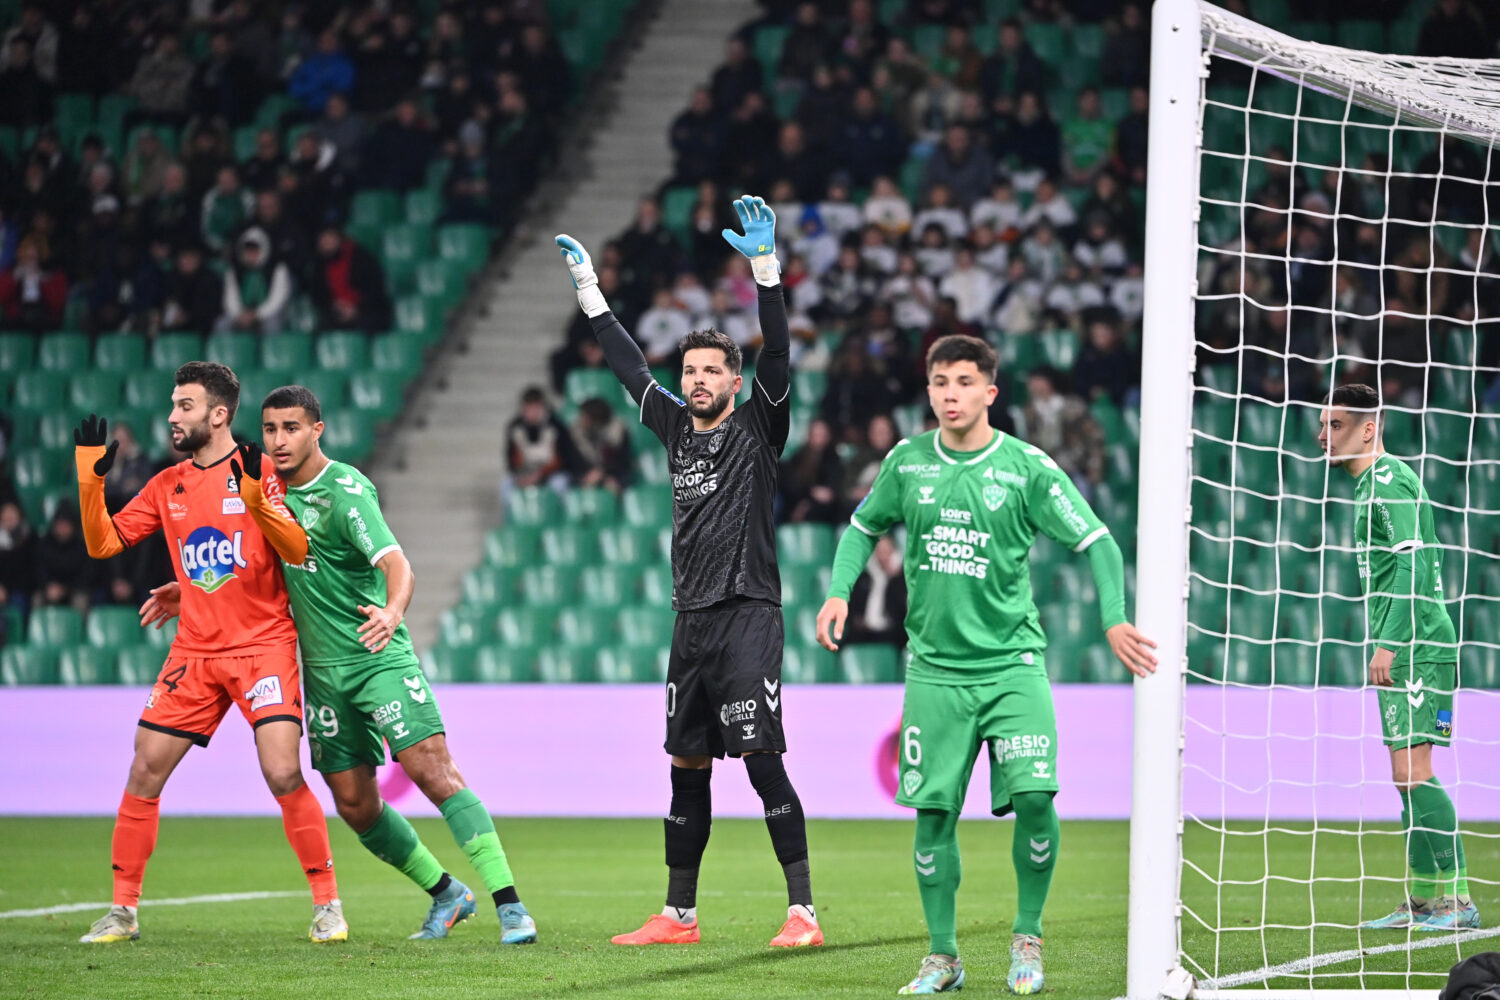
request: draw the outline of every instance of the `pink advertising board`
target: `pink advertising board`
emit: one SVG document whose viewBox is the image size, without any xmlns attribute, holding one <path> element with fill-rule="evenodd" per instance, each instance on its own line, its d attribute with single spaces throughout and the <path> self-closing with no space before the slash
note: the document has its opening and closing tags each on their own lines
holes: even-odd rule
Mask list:
<svg viewBox="0 0 1500 1000">
<path fill-rule="evenodd" d="M 659 816 L 668 796 L 662 689 L 654 685 L 441 685 L 437 687 L 455 757 L 468 780 L 495 814 L 517 816 Z M 1329 820 L 1392 819 L 1398 810 L 1390 785 L 1388 755 L 1379 743 L 1373 692 L 1220 690 L 1190 687 L 1183 791 L 1188 811 L 1203 816 Z M 0 790 L 0 814 L 112 815 L 123 787 L 144 690 L 129 688 L 0 688 L 0 754 L 8 763 Z M 790 746 L 786 764 L 809 816 L 828 818 L 908 818 L 912 813 L 893 804 L 900 686 L 791 686 L 782 708 Z M 1132 701 L 1129 685 L 1067 685 L 1054 688 L 1059 724 L 1059 812 L 1066 818 L 1127 818 L 1130 810 Z M 259 774 L 249 728 L 237 714 L 226 719 L 208 749 L 192 749 L 163 796 L 163 811 L 172 814 L 276 814 L 276 807 Z M 1465 820 L 1500 820 L 1500 698 L 1493 692 L 1460 692 L 1457 703 L 1454 750 L 1437 753 L 1439 776 L 1451 787 Z M 762 811 L 738 761 L 718 763 L 714 795 L 715 815 L 758 817 Z M 437 815 L 396 766 L 380 771 L 385 796 L 410 815 Z M 981 756 L 966 806 L 966 816 L 988 815 L 988 761 Z M 333 813 L 326 791 L 305 762 L 312 786 Z"/>
</svg>

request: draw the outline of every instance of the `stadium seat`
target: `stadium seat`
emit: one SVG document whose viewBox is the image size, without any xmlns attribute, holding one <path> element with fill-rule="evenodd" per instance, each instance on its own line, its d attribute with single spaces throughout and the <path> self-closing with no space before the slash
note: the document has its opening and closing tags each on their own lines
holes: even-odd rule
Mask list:
<svg viewBox="0 0 1500 1000">
<path fill-rule="evenodd" d="M 607 369 L 575 368 L 567 373 L 564 394 L 566 401 L 576 406 L 593 397 L 603 398 L 613 408 L 622 412 L 634 410 L 634 405 L 613 372 Z"/>
<path fill-rule="evenodd" d="M 491 621 L 485 609 L 461 604 L 445 611 L 440 620 L 439 631 L 441 644 L 455 648 L 474 647 L 493 638 Z"/>
<path fill-rule="evenodd" d="M 783 524 L 777 528 L 777 545 L 779 557 L 784 564 L 810 564 L 816 566 L 828 565 L 831 561 L 834 548 L 833 531 L 827 524 L 807 523 Z"/>
<path fill-rule="evenodd" d="M 601 565 L 587 565 L 582 568 L 579 577 L 580 598 L 587 604 L 594 607 L 613 610 L 623 604 L 633 603 L 635 596 L 635 582 L 639 575 L 634 567 L 607 564 Z"/>
<path fill-rule="evenodd" d="M 426 345 L 421 337 L 413 334 L 393 331 L 375 337 L 371 345 L 370 362 L 375 370 L 399 372 L 410 377 L 422 369 Z"/>
<path fill-rule="evenodd" d="M 58 660 L 59 680 L 64 685 L 102 685 L 117 683 L 116 654 L 113 650 L 101 649 L 88 644 L 63 648 Z"/>
<path fill-rule="evenodd" d="M 661 225 L 672 234 L 683 248 L 689 247 L 689 239 L 692 228 L 692 212 L 697 200 L 697 188 L 689 185 L 668 187 L 663 193 L 661 199 Z"/>
<path fill-rule="evenodd" d="M 472 274 L 482 268 L 488 259 L 491 240 L 490 233 L 485 227 L 471 224 L 445 225 L 438 230 L 438 251 L 441 259 L 461 262 L 468 273 Z"/>
<path fill-rule="evenodd" d="M 903 673 L 896 648 L 888 644 L 857 644 L 842 646 L 837 658 L 840 673 L 843 681 L 856 684 L 875 683 L 894 683 L 900 680 Z"/>
<path fill-rule="evenodd" d="M 753 46 L 755 56 L 762 66 L 764 80 L 768 82 L 778 79 L 778 66 L 786 39 L 791 30 L 789 26 L 767 24 L 759 27 L 755 32 Z"/>
<path fill-rule="evenodd" d="M 325 410 L 324 419 L 326 426 L 321 440 L 325 453 L 347 462 L 359 465 L 374 447 L 375 432 L 373 427 L 351 410 L 339 410 L 332 413 Z"/>
<path fill-rule="evenodd" d="M 834 654 L 818 646 L 796 645 L 789 644 L 784 651 L 783 664 L 783 678 L 785 682 L 793 684 L 837 682 L 840 678 L 839 666 Z"/>
<path fill-rule="evenodd" d="M 563 520 L 562 503 L 556 491 L 542 485 L 512 489 L 506 499 L 506 510 L 508 522 L 514 524 L 541 525 L 556 524 Z"/>
<path fill-rule="evenodd" d="M 1500 689 L 1500 651 L 1493 645 L 1470 646 L 1463 650 L 1460 660 L 1459 686 L 1465 689 Z M 1490 642 L 1496 641 L 1491 637 Z"/>
<path fill-rule="evenodd" d="M 357 419 L 372 419 L 378 423 L 390 420 L 400 413 L 405 403 L 405 373 L 386 371 L 354 371 L 348 381 L 348 397 L 358 415 Z"/>
<path fill-rule="evenodd" d="M 538 614 L 533 609 L 503 605 L 495 616 L 494 629 L 502 645 L 520 647 L 535 648 L 550 640 L 553 629 L 551 620 Z"/>
<path fill-rule="evenodd" d="M 553 645 L 541 648 L 537 657 L 537 676 L 542 683 L 585 683 L 597 680 L 596 664 L 597 648 L 590 646 Z"/>
<path fill-rule="evenodd" d="M 124 376 L 123 383 L 124 402 L 127 406 L 138 409 L 148 409 L 160 412 L 164 419 L 171 406 L 170 397 L 173 386 L 170 376 L 164 378 L 161 372 L 153 369 L 128 373 Z"/>
<path fill-rule="evenodd" d="M 398 221 L 402 211 L 401 195 L 395 191 L 370 189 L 356 192 L 351 199 L 349 221 L 351 225 L 365 225 L 384 227 Z"/>
<path fill-rule="evenodd" d="M 0 334 L 0 370 L 8 372 L 17 372 L 28 371 L 35 366 L 37 351 L 36 344 L 37 338 L 29 333 L 6 332 Z"/>
<path fill-rule="evenodd" d="M 39 413 L 56 407 L 61 399 L 65 398 L 69 375 L 67 371 L 33 370 L 14 384 L 12 391 L 12 409 L 28 410 Z"/>
<path fill-rule="evenodd" d="M 556 619 L 555 630 L 557 638 L 564 644 L 598 646 L 614 640 L 614 609 L 583 605 L 562 608 Z"/>
<path fill-rule="evenodd" d="M 619 609 L 616 616 L 616 631 L 622 644 L 627 646 L 652 648 L 669 645 L 674 629 L 676 615 L 669 607 L 655 606 L 627 606 Z"/>
<path fill-rule="evenodd" d="M 418 261 L 414 275 L 414 288 L 417 293 L 440 304 L 445 310 L 454 308 L 463 300 L 468 290 L 467 275 L 462 264 L 431 257 Z"/>
<path fill-rule="evenodd" d="M 672 496 L 670 491 L 655 487 L 632 486 L 625 490 L 621 499 L 625 524 L 635 527 L 650 528 L 659 528 L 672 525 Z"/>
<path fill-rule="evenodd" d="M 605 683 L 660 683 L 666 680 L 666 658 L 662 649 L 621 647 L 608 646 L 599 650 L 596 659 L 596 669 L 598 680 Z"/>
<path fill-rule="evenodd" d="M 284 332 L 259 339 L 260 353 L 260 367 L 268 369 L 296 372 L 303 372 L 310 369 L 312 361 L 313 338 L 305 334 Z"/>
<path fill-rule="evenodd" d="M 221 363 L 238 372 L 259 366 L 262 338 L 252 334 L 228 332 L 210 334 L 205 343 L 204 350 L 204 359 Z M 279 336 L 265 339 L 282 339 Z"/>
<path fill-rule="evenodd" d="M 641 483 L 648 486 L 665 486 L 670 480 L 666 451 L 657 446 L 636 451 L 636 464 Z"/>
<path fill-rule="evenodd" d="M 1082 649 L 1079 663 L 1080 669 L 1080 680 L 1086 683 L 1128 683 L 1131 679 L 1131 673 L 1118 659 L 1107 644 L 1094 642 L 1087 645 Z"/>
<path fill-rule="evenodd" d="M 41 648 L 30 645 L 11 644 L 0 650 L 0 682 L 7 686 L 55 684 L 58 679 L 58 650 L 54 648 Z"/>
<path fill-rule="evenodd" d="M 74 445 L 73 435 L 78 423 L 74 408 L 69 407 L 54 411 L 43 413 L 37 423 L 35 434 L 35 443 L 43 448 L 51 450 L 61 449 L 70 450 Z M 24 440 L 32 436 L 24 432 L 16 434 L 16 440 Z"/>
<path fill-rule="evenodd" d="M 133 606 L 103 605 L 95 607 L 90 611 L 85 624 L 84 633 L 88 644 L 100 649 L 119 650 L 132 646 L 143 644 L 142 630 L 137 612 Z"/>
<path fill-rule="evenodd" d="M 145 367 L 146 353 L 146 341 L 141 335 L 128 333 L 116 333 L 100 337 L 93 351 L 93 366 L 103 371 L 122 373 L 138 370 Z"/>
<path fill-rule="evenodd" d="M 423 670 L 430 682 L 445 683 L 463 683 L 473 680 L 479 648 L 474 646 L 460 647 L 451 647 L 440 643 L 428 651 L 421 661 Z"/>
<path fill-rule="evenodd" d="M 71 451 L 33 447 L 16 449 L 12 454 L 12 466 L 11 473 L 17 486 L 43 489 L 57 486 L 66 481 L 66 476 L 73 467 Z M 44 533 L 42 526 L 37 526 L 39 535 Z"/>
<path fill-rule="evenodd" d="M 90 347 L 88 335 L 83 333 L 56 331 L 48 333 L 41 338 L 36 360 L 37 365 L 41 370 L 63 372 L 71 374 L 86 371 L 90 366 Z"/>
<path fill-rule="evenodd" d="M 150 366 L 158 371 L 172 372 L 188 361 L 203 359 L 203 341 L 196 333 L 160 333 L 152 344 L 150 355 Z M 170 389 L 163 394 L 170 397 Z"/>
<path fill-rule="evenodd" d="M 444 322 L 441 308 L 437 304 L 426 299 L 422 295 L 407 295 L 398 296 L 395 301 L 395 322 L 397 330 L 420 334 L 426 342 L 431 343 L 439 339 L 444 332 Z"/>
<path fill-rule="evenodd" d="M 537 680 L 536 665 L 537 651 L 534 645 L 486 645 L 479 649 L 473 667 L 473 680 L 482 683 L 531 683 Z"/>
<path fill-rule="evenodd" d="M 487 534 L 484 541 L 485 563 L 491 566 L 519 568 L 536 562 L 540 557 L 540 532 L 530 527 L 513 524 L 494 529 Z"/>
<path fill-rule="evenodd" d="M 119 649 L 116 655 L 115 675 L 117 684 L 145 686 L 152 684 L 161 671 L 165 658 L 162 650 L 148 645 L 134 645 Z"/>
<path fill-rule="evenodd" d="M 318 335 L 315 346 L 315 358 L 319 368 L 355 372 L 368 368 L 370 363 L 369 336 L 360 331 L 331 331 Z"/>
<path fill-rule="evenodd" d="M 644 566 L 640 569 L 640 585 L 642 601 L 647 605 L 658 608 L 670 608 L 674 585 L 670 565 L 658 562 Z"/>
<path fill-rule="evenodd" d="M 534 609 L 558 609 L 575 599 L 575 576 L 571 571 L 550 565 L 527 566 L 523 571 L 521 581 L 521 595 L 524 604 Z"/>
<path fill-rule="evenodd" d="M 69 383 L 68 402 L 76 410 L 86 412 L 107 413 L 121 405 L 123 385 L 118 373 L 106 371 L 89 371 L 86 366 L 74 373 Z"/>
<path fill-rule="evenodd" d="M 505 606 L 515 598 L 520 573 L 513 567 L 494 565 L 482 565 L 468 571 L 461 580 L 460 598 L 464 603 L 471 606 L 497 609 Z"/>
<path fill-rule="evenodd" d="M 442 209 L 442 199 L 438 193 L 422 189 L 416 189 L 406 193 L 404 200 L 404 221 L 410 225 L 420 227 L 431 227 L 436 221 Z"/>
<path fill-rule="evenodd" d="M 564 524 L 545 526 L 541 532 L 541 549 L 544 561 L 549 565 L 573 569 L 594 562 L 598 558 L 596 530 L 583 525 Z"/>
<path fill-rule="evenodd" d="M 612 525 L 619 517 L 619 500 L 613 491 L 600 487 L 576 487 L 563 494 L 562 499 L 564 513 L 568 521 L 599 529 Z"/>
</svg>

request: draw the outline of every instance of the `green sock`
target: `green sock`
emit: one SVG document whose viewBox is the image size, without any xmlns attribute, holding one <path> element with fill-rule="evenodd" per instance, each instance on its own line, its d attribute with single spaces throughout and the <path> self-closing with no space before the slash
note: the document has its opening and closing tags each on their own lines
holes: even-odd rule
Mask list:
<svg viewBox="0 0 1500 1000">
<path fill-rule="evenodd" d="M 1042 936 L 1042 913 L 1049 891 L 1060 839 L 1060 825 L 1050 792 L 1026 792 L 1012 796 L 1012 804 L 1016 814 L 1012 853 L 1017 877 L 1018 897 L 1018 911 L 1013 926 L 1013 933 Z"/>
<path fill-rule="evenodd" d="M 1397 788 L 1403 803 L 1401 819 L 1406 841 L 1410 883 L 1409 894 L 1412 898 L 1424 904 L 1438 898 L 1440 894 L 1436 864 L 1427 831 L 1415 828 L 1420 824 L 1414 822 L 1409 790 Z"/>
<path fill-rule="evenodd" d="M 1433 777 L 1412 790 L 1410 796 L 1413 815 L 1419 825 L 1426 828 L 1439 875 L 1441 895 L 1467 899 L 1469 894 L 1464 851 L 1453 802 L 1437 778 Z"/>
<path fill-rule="evenodd" d="M 957 836 L 958 813 L 922 809 L 918 811 L 914 848 L 914 861 L 922 905 L 929 932 L 931 954 L 958 956 L 956 937 L 956 896 L 961 880 L 961 866 Z"/>
<path fill-rule="evenodd" d="M 475 793 L 466 788 L 441 803 L 440 810 L 452 834 L 491 894 L 514 885 L 514 879 L 491 817 Z"/>
<path fill-rule="evenodd" d="M 401 814 L 384 802 L 380 815 L 372 827 L 358 836 L 361 843 L 376 857 L 398 869 L 425 891 L 433 888 L 443 876 L 442 866 L 420 840 L 415 830 Z"/>
</svg>

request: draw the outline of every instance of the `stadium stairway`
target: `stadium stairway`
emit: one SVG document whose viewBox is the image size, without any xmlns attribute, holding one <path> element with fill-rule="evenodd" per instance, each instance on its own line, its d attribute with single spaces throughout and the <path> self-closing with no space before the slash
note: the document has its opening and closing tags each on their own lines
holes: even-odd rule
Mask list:
<svg viewBox="0 0 1500 1000">
<path fill-rule="evenodd" d="M 661 0 L 638 46 L 624 55 L 618 76 L 603 75 L 600 85 L 608 92 L 589 96 L 581 121 L 562 139 L 557 176 L 545 182 L 504 257 L 499 278 L 478 294 L 482 306 L 465 319 L 459 348 L 446 350 L 433 364 L 388 455 L 376 455 L 375 465 L 389 522 L 412 560 L 420 582 L 406 620 L 419 650 L 436 640 L 441 613 L 457 601 L 462 575 L 475 565 L 485 531 L 500 522 L 499 485 L 503 468 L 501 431 L 518 407 L 519 395 L 526 384 L 545 384 L 547 356 L 558 346 L 576 304 L 550 238 L 565 230 L 595 248 L 630 224 L 639 199 L 673 171 L 667 134 L 670 123 L 721 60 L 726 37 L 758 12 L 752 0 Z"/>
</svg>

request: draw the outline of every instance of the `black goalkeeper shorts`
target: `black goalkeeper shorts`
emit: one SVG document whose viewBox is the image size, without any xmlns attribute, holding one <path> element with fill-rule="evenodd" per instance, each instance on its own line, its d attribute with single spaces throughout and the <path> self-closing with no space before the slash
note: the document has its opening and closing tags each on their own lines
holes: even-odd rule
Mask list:
<svg viewBox="0 0 1500 1000">
<path fill-rule="evenodd" d="M 743 604 L 678 613 L 674 627 L 666 687 L 666 752 L 676 756 L 710 755 L 721 758 L 756 751 L 786 752 L 781 716 L 784 627 L 781 608 L 767 605 Z"/>
</svg>

